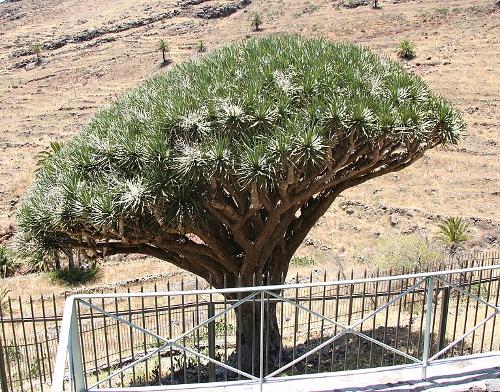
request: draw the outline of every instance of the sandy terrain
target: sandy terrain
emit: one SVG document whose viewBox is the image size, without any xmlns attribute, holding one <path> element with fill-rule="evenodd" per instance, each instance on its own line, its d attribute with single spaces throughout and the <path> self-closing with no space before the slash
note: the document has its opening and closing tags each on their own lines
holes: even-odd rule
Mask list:
<svg viewBox="0 0 500 392">
<path fill-rule="evenodd" d="M 402 0 L 380 1 L 382 8 L 377 11 L 368 6 L 348 9 L 331 0 L 252 0 L 250 4 L 232 0 L 179 1 L 116 0 L 111 3 L 104 0 L 22 0 L 0 4 L 0 242 L 7 239 L 15 226 L 15 212 L 20 198 L 32 180 L 37 153 L 45 149 L 50 141 L 70 138 L 99 108 L 108 104 L 113 98 L 154 74 L 169 69 L 160 67 L 161 55 L 154 50 L 158 38 L 165 38 L 170 45 L 173 62 L 179 62 L 194 56 L 196 43 L 202 39 L 210 51 L 224 44 L 254 36 L 283 32 L 326 37 L 332 40 L 356 42 L 369 47 L 379 54 L 396 58 L 395 49 L 401 40 L 407 38 L 415 42 L 418 57 L 407 64 L 409 70 L 423 77 L 435 91 L 450 100 L 463 112 L 468 128 L 458 147 L 436 149 L 407 170 L 377 179 L 344 194 L 311 232 L 312 241 L 302 247 L 299 253 L 312 255 L 320 260 L 339 259 L 369 252 L 378 239 L 391 234 L 416 232 L 431 237 L 435 231 L 436 223 L 442 216 L 464 216 L 472 223 L 470 247 L 476 249 L 498 249 L 500 238 L 500 49 L 500 9 L 493 0 Z M 35 42 L 56 48 L 43 50 L 41 64 L 35 65 L 30 49 Z M 249 20 L 254 10 L 261 13 L 264 23 L 262 32 L 251 32 Z M 240 8 L 229 16 L 210 19 L 203 19 L 229 7 Z M 133 274 L 141 274 L 141 268 L 135 268 Z"/>
</svg>

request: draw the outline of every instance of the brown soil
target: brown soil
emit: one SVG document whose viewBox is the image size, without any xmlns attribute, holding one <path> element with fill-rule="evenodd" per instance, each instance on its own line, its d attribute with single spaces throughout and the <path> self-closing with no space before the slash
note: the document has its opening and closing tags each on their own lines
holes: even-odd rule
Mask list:
<svg viewBox="0 0 500 392">
<path fill-rule="evenodd" d="M 91 116 L 117 96 L 153 74 L 166 71 L 169 67 L 161 67 L 161 54 L 154 50 L 159 37 L 169 41 L 173 63 L 177 63 L 195 56 L 195 45 L 202 39 L 209 50 L 251 37 L 283 32 L 326 37 L 332 40 L 355 42 L 369 47 L 379 54 L 394 58 L 397 45 L 403 38 L 415 41 L 418 56 L 405 65 L 410 71 L 422 76 L 435 91 L 450 100 L 464 115 L 468 130 L 457 147 L 439 148 L 429 153 L 409 169 L 377 179 L 345 193 L 318 223 L 310 234 L 311 241 L 298 251 L 339 268 L 354 256 L 370 253 L 379 238 L 399 233 L 419 233 L 430 238 L 434 235 L 437 221 L 444 216 L 465 216 L 472 224 L 471 239 L 466 246 L 475 249 L 498 249 L 500 238 L 500 169 L 499 148 L 500 102 L 499 7 L 491 0 L 441 0 L 438 5 L 434 0 L 380 0 L 381 9 L 375 10 L 368 6 L 346 8 L 331 0 L 253 0 L 247 5 L 245 1 L 225 0 L 117 0 L 112 3 L 102 0 L 20 0 L 0 4 L 0 229 L 0 242 L 8 240 L 15 229 L 15 213 L 20 199 L 32 180 L 37 153 L 45 149 L 50 141 L 66 139 L 75 134 Z M 112 269 L 104 273 L 104 282 L 151 274 L 151 263 L 141 258 L 128 269 L 113 276 Z M 260 32 L 252 32 L 249 19 L 254 11 L 260 12 L 264 23 Z M 30 48 L 37 43 L 44 44 L 41 63 L 37 64 Z"/>
</svg>

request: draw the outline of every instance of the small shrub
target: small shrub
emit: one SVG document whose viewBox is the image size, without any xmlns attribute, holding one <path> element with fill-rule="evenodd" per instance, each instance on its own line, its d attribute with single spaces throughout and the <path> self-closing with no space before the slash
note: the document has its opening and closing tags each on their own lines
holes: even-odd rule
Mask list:
<svg viewBox="0 0 500 392">
<path fill-rule="evenodd" d="M 439 231 L 437 235 L 437 239 L 444 243 L 446 247 L 453 251 L 459 246 L 459 244 L 468 240 L 467 231 L 470 226 L 459 217 L 449 217 L 440 224 L 438 226 Z"/>
<path fill-rule="evenodd" d="M 0 278 L 5 278 L 13 275 L 19 266 L 19 262 L 16 259 L 14 253 L 10 249 L 5 246 L 0 246 Z"/>
<path fill-rule="evenodd" d="M 296 256 L 292 258 L 290 264 L 296 266 L 303 266 L 314 265 L 317 263 L 316 262 L 313 258 L 309 257 Z"/>
<path fill-rule="evenodd" d="M 252 15 L 251 22 L 251 26 L 254 32 L 255 31 L 259 31 L 262 24 L 262 20 L 260 14 L 256 12 L 255 11 Z"/>
<path fill-rule="evenodd" d="M 42 46 L 39 44 L 34 44 L 32 48 L 33 53 L 36 55 L 36 64 L 40 64 L 41 62 L 41 58 Z"/>
<path fill-rule="evenodd" d="M 201 53 L 206 52 L 207 48 L 206 50 L 206 46 L 203 41 L 204 40 L 200 40 L 197 45 L 196 50 L 197 48 L 197 52 Z"/>
<path fill-rule="evenodd" d="M 157 44 L 157 51 L 158 51 L 162 52 L 163 64 L 166 64 L 168 61 L 166 55 L 170 50 L 170 49 L 166 41 L 162 39 L 160 39 Z"/>
<path fill-rule="evenodd" d="M 400 235 L 382 239 L 378 244 L 374 255 L 368 257 L 369 262 L 382 269 L 387 270 L 391 269 L 395 271 L 401 271 L 404 267 L 405 271 L 410 271 L 414 269 L 421 269 L 433 264 L 442 260 L 444 256 L 443 250 L 434 244 L 430 243 L 423 237 L 416 235 Z"/>
<path fill-rule="evenodd" d="M 397 53 L 399 57 L 403 59 L 410 60 L 416 57 L 416 54 L 415 47 L 414 43 L 408 40 L 403 40 L 399 45 Z"/>
<path fill-rule="evenodd" d="M 48 273 L 50 280 L 54 283 L 64 284 L 71 285 L 79 285 L 93 281 L 97 277 L 99 270 L 99 266 L 96 264 L 84 267 L 70 267 L 59 270 L 53 271 Z"/>
</svg>

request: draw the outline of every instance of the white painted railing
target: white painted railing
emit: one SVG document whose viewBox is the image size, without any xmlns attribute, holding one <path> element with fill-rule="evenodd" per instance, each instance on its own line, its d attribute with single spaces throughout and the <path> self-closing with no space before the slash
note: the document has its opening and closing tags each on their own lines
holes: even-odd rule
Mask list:
<svg viewBox="0 0 500 392">
<path fill-rule="evenodd" d="M 326 282 L 320 282 L 296 284 L 188 291 L 174 291 L 143 293 L 103 294 L 85 294 L 70 296 L 66 301 L 51 391 L 61 392 L 69 382 L 71 391 L 81 392 L 98 390 L 100 386 L 129 369 L 170 348 L 175 348 L 247 378 L 261 385 L 289 369 L 304 359 L 321 350 L 346 334 L 352 334 L 382 347 L 387 350 L 422 366 L 422 378 L 426 379 L 427 366 L 500 314 L 497 295 L 497 303 L 492 303 L 452 281 L 451 277 L 489 271 L 491 277 L 493 272 L 497 274 L 500 269 L 500 265 L 481 267 L 405 275 Z M 79 330 L 77 306 L 90 308 L 94 312 L 103 314 L 116 322 L 122 323 L 161 342 L 159 346 L 91 385 L 86 386 L 84 370 L 82 364 L 82 349 Z M 165 338 L 156 333 L 95 305 L 92 300 L 168 297 L 191 295 L 217 295 L 230 293 L 239 294 L 241 299 L 234 301 L 217 313 L 176 337 Z M 259 357 L 260 361 L 258 375 L 251 374 L 186 346 L 181 343 L 186 337 L 211 323 L 247 302 L 260 303 Z M 266 375 L 264 371 L 264 339 L 265 329 L 264 307 L 267 301 L 276 301 L 289 304 L 320 319 L 323 324 L 334 326 L 341 330 L 291 361 Z M 286 290 L 294 290 L 310 288 L 346 286 L 371 284 L 379 282 L 410 282 L 416 282 L 410 286 L 401 284 L 402 290 L 385 303 L 371 311 L 359 320 L 348 324 L 339 322 L 278 293 L 282 293 Z M 407 295 L 425 286 L 425 326 L 423 332 L 423 347 L 422 356 L 418 358 L 358 330 L 359 326 L 397 302 Z M 434 299 L 434 289 L 437 282 L 443 287 L 448 287 L 486 307 L 484 318 L 433 355 L 430 354 L 431 326 Z"/>
</svg>

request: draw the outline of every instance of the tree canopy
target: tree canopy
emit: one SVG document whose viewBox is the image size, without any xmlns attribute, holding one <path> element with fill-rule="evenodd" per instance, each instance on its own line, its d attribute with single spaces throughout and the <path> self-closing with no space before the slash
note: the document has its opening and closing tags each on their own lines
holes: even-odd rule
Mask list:
<svg viewBox="0 0 500 392">
<path fill-rule="evenodd" d="M 375 177 L 407 167 L 429 149 L 441 144 L 456 144 L 464 126 L 459 114 L 443 99 L 433 94 L 420 78 L 405 71 L 401 65 L 358 46 L 296 36 L 274 36 L 230 45 L 204 56 L 176 65 L 165 73 L 154 76 L 97 113 L 79 133 L 43 161 L 19 211 L 19 245 L 31 255 L 79 248 L 90 259 L 121 253 L 141 253 L 158 257 L 204 277 L 213 276 L 215 286 L 220 285 L 223 275 L 235 276 L 256 273 L 286 274 L 287 263 L 310 229 L 341 192 Z"/>
</svg>

